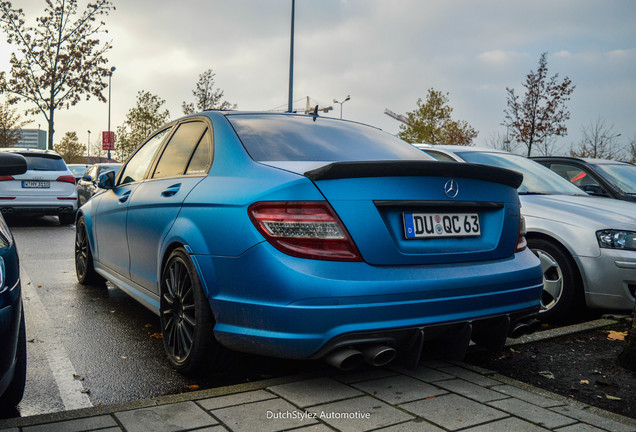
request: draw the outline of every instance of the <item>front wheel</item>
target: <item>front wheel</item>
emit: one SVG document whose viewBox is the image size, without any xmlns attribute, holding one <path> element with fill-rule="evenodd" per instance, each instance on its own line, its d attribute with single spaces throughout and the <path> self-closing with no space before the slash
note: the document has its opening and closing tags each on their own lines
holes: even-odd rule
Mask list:
<svg viewBox="0 0 636 432">
<path fill-rule="evenodd" d="M 179 248 L 172 252 L 163 268 L 161 283 L 160 318 L 164 349 L 172 366 L 181 373 L 191 373 L 197 371 L 205 366 L 211 369 L 219 369 L 225 366 L 229 358 L 229 351 L 217 343 L 213 334 L 214 321 L 208 301 L 204 293 L 197 273 L 187 252 Z"/>
<path fill-rule="evenodd" d="M 539 313 L 539 319 L 546 322 L 554 322 L 567 320 L 576 312 L 581 303 L 578 282 L 580 278 L 576 266 L 563 248 L 549 240 L 530 238 L 527 245 L 540 260 L 543 274 L 543 290 L 541 300 L 541 309 Z"/>
</svg>

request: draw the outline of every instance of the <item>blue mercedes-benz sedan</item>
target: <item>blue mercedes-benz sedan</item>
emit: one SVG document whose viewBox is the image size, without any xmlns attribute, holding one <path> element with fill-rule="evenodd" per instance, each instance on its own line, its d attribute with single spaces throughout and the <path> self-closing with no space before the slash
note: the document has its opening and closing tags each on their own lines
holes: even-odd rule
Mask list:
<svg viewBox="0 0 636 432">
<path fill-rule="evenodd" d="M 388 364 L 398 354 L 409 363 L 417 362 L 426 344 L 441 340 L 452 356 L 461 356 L 471 340 L 496 350 L 538 310 L 543 283 L 538 259 L 527 249 L 517 191 L 522 175 L 500 168 L 435 161 L 412 146 L 376 128 L 357 123 L 312 115 L 207 111 L 169 123 L 145 141 L 117 172 L 100 175 L 101 190 L 77 212 L 75 255 L 77 276 L 81 284 L 96 284 L 108 280 L 159 315 L 165 350 L 172 365 L 183 373 L 218 366 L 232 350 L 284 358 L 323 359 L 340 368 L 350 369 L 363 361 L 376 365 Z"/>
</svg>

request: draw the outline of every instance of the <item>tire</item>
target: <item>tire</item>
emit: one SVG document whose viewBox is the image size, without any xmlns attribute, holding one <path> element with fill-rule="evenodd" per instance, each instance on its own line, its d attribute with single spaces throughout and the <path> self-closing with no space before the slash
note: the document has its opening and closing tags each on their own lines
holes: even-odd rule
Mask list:
<svg viewBox="0 0 636 432">
<path fill-rule="evenodd" d="M 25 326 L 24 311 L 22 308 L 22 315 L 20 323 L 19 333 L 16 356 L 16 364 L 13 377 L 9 385 L 5 391 L 0 397 L 0 407 L 14 407 L 19 404 L 23 397 L 26 380 L 27 358 L 26 333 Z"/>
<path fill-rule="evenodd" d="M 169 361 L 174 368 L 181 373 L 188 374 L 200 371 L 204 367 L 208 370 L 220 370 L 228 365 L 230 358 L 230 352 L 216 341 L 213 334 L 214 321 L 211 309 L 203 290 L 197 273 L 188 254 L 184 249 L 178 248 L 171 253 L 162 271 L 160 309 L 160 322 L 162 334 L 163 345 Z"/>
<path fill-rule="evenodd" d="M 76 222 L 75 221 L 75 212 L 71 213 L 67 213 L 59 214 L 58 217 L 59 221 L 61 225 L 71 225 Z"/>
<path fill-rule="evenodd" d="M 90 247 L 87 230 L 84 217 L 80 216 L 77 222 L 76 228 L 75 251 L 75 268 L 78 281 L 83 285 L 104 285 L 105 279 L 94 270 L 93 259 Z"/>
<path fill-rule="evenodd" d="M 541 300 L 541 307 L 538 318 L 545 322 L 553 322 L 566 321 L 572 318 L 576 312 L 582 313 L 582 292 L 579 287 L 580 275 L 569 254 L 559 245 L 552 241 L 541 239 L 530 238 L 527 245 L 540 260 L 543 274 L 544 287 Z"/>
</svg>

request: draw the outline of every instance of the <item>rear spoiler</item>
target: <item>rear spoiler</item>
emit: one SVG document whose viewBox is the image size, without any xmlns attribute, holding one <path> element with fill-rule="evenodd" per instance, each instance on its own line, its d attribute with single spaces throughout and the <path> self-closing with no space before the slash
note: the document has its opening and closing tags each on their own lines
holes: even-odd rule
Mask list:
<svg viewBox="0 0 636 432">
<path fill-rule="evenodd" d="M 394 161 L 335 162 L 306 172 L 303 174 L 313 181 L 371 177 L 392 177 L 425 176 L 469 178 L 494 182 L 517 188 L 521 185 L 524 177 L 521 173 L 503 168 L 462 162 L 423 161 L 398 160 Z"/>
</svg>

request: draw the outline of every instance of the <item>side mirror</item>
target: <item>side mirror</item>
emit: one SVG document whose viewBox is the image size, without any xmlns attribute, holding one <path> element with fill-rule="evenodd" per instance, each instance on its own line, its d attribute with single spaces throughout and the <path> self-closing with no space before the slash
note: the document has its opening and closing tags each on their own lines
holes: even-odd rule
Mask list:
<svg viewBox="0 0 636 432">
<path fill-rule="evenodd" d="M 27 163 L 25 158 L 21 155 L 12 153 L 4 152 L 0 152 L 0 175 L 5 176 L 24 174 L 27 170 Z"/>
<path fill-rule="evenodd" d="M 102 174 L 98 177 L 97 187 L 101 189 L 113 189 L 114 187 L 114 179 L 115 175 L 114 171 L 109 171 Z"/>
<path fill-rule="evenodd" d="M 597 185 L 584 185 L 580 188 L 587 193 L 594 196 L 599 196 L 608 197 L 610 196 L 601 186 Z"/>
</svg>

